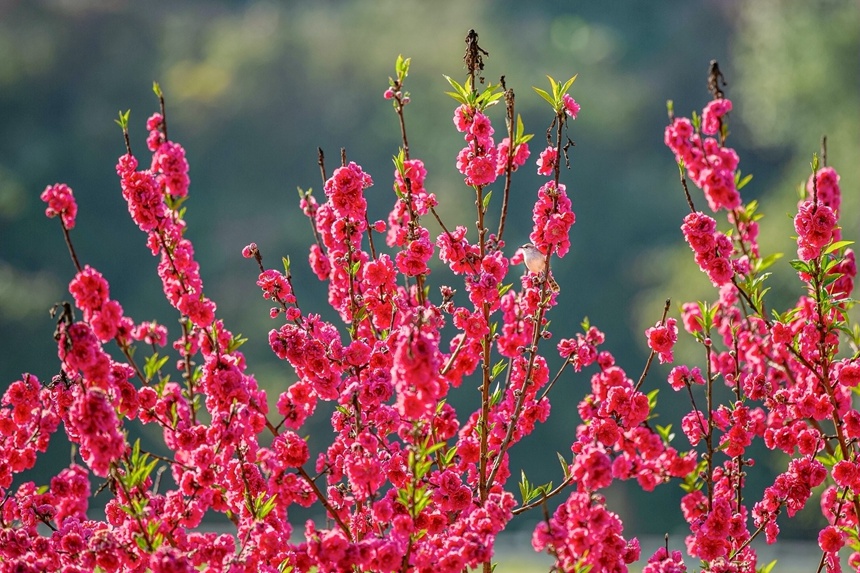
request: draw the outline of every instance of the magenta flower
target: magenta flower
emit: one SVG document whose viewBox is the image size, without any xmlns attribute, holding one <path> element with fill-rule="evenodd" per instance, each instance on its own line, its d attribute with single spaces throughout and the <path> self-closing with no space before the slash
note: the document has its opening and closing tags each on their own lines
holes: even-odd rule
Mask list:
<svg viewBox="0 0 860 573">
<path fill-rule="evenodd" d="M 558 153 L 555 147 L 550 146 L 541 152 L 537 164 L 538 168 L 537 173 L 544 176 L 551 176 L 558 163 Z"/>
<path fill-rule="evenodd" d="M 574 120 L 576 119 L 581 107 L 569 94 L 565 94 L 562 96 L 564 105 L 565 113 Z"/>
<path fill-rule="evenodd" d="M 660 363 L 664 363 L 673 361 L 673 355 L 672 350 L 677 340 L 677 320 L 671 317 L 666 320 L 665 324 L 658 323 L 653 327 L 646 330 L 645 334 L 648 340 L 648 345 L 654 352 L 658 353 Z"/>
<path fill-rule="evenodd" d="M 48 205 L 45 212 L 46 216 L 50 218 L 60 216 L 63 226 L 67 229 L 74 229 L 77 212 L 77 205 L 70 187 L 64 184 L 58 183 L 47 187 L 40 196 L 40 199 Z"/>
</svg>

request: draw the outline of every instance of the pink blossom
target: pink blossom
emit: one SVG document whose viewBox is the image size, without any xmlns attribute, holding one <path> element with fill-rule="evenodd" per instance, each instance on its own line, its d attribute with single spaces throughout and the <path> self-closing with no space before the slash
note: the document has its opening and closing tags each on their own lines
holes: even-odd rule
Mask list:
<svg viewBox="0 0 860 573">
<path fill-rule="evenodd" d="M 794 227 L 797 233 L 798 255 L 802 260 L 810 260 L 819 256 L 821 249 L 829 243 L 833 236 L 837 221 L 836 216 L 831 208 L 823 204 L 816 204 L 807 200 L 799 205 L 798 212 L 794 219 Z"/>
<path fill-rule="evenodd" d="M 845 545 L 845 537 L 843 532 L 837 527 L 833 525 L 829 525 L 819 532 L 818 543 L 821 550 L 827 553 L 836 553 Z"/>
<path fill-rule="evenodd" d="M 580 104 L 579 104 L 568 94 L 562 95 L 565 112 L 566 114 L 575 120 L 581 108 Z"/>
<path fill-rule="evenodd" d="M 496 174 L 501 175 L 506 172 L 510 151 L 510 140 L 506 136 L 498 145 Z M 511 161 L 511 170 L 515 171 L 520 167 L 525 164 L 530 154 L 528 143 L 524 142 L 516 146 L 513 157 L 510 157 Z"/>
<path fill-rule="evenodd" d="M 77 212 L 77 205 L 71 188 L 65 184 L 58 183 L 47 187 L 40 196 L 40 199 L 48 205 L 45 212 L 46 216 L 50 218 L 60 216 L 63 225 L 67 230 L 74 229 Z"/>
<path fill-rule="evenodd" d="M 276 437 L 273 442 L 272 447 L 279 459 L 287 468 L 300 467 L 309 460 L 309 453 L 306 441 L 292 431 L 283 433 Z"/>
<path fill-rule="evenodd" d="M 455 109 L 454 120 L 455 125 L 460 132 L 464 132 L 468 130 L 473 120 L 474 115 L 476 111 L 464 104 Z"/>
<path fill-rule="evenodd" d="M 91 317 L 94 312 L 99 310 L 104 303 L 108 301 L 109 297 L 109 287 L 108 283 L 100 272 L 86 264 L 84 269 L 76 274 L 75 278 L 69 283 L 69 291 L 72 295 L 75 301 L 76 306 L 84 312 L 85 318 Z"/>
<path fill-rule="evenodd" d="M 537 171 L 539 175 L 551 176 L 558 164 L 558 153 L 555 147 L 550 146 L 540 153 L 537 163 L 538 169 Z"/>
<path fill-rule="evenodd" d="M 648 339 L 648 345 L 654 352 L 658 353 L 660 363 L 664 363 L 673 361 L 673 356 L 672 349 L 677 339 L 677 332 L 676 319 L 669 317 L 664 324 L 658 323 L 653 327 L 646 330 L 645 334 Z"/>
<path fill-rule="evenodd" d="M 732 102 L 727 99 L 720 98 L 711 101 L 705 107 L 702 114 L 702 129 L 703 133 L 711 135 L 719 132 L 723 117 L 732 110 Z"/>
<path fill-rule="evenodd" d="M 808 178 L 806 185 L 806 195 L 808 199 L 812 199 L 817 196 L 818 202 L 832 209 L 838 215 L 841 205 L 841 191 L 839 185 L 840 176 L 833 167 L 827 166 L 822 168 Z"/>
<path fill-rule="evenodd" d="M 860 385 L 860 361 L 856 360 L 852 361 L 845 360 L 839 363 L 837 378 L 840 384 L 853 388 Z"/>
</svg>

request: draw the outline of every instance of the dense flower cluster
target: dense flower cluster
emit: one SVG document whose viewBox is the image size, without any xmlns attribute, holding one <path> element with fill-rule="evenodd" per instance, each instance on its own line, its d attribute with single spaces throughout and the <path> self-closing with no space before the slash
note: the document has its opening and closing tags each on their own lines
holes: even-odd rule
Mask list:
<svg viewBox="0 0 860 573">
<path fill-rule="evenodd" d="M 45 191 L 41 194 L 40 199 L 48 205 L 45 212 L 46 216 L 50 218 L 60 216 L 63 226 L 68 230 L 73 229 L 75 225 L 77 210 L 77 204 L 74 198 L 71 188 L 65 184 L 60 183 L 46 187 Z"/>
<path fill-rule="evenodd" d="M 648 340 L 648 345 L 651 350 L 658 354 L 660 363 L 673 362 L 674 358 L 672 350 L 677 340 L 678 329 L 677 328 L 677 319 L 669 317 L 664 323 L 658 323 L 653 327 L 646 330 L 645 334 Z"/>
<path fill-rule="evenodd" d="M 702 271 L 706 273 L 713 284 L 719 286 L 729 283 L 734 275 L 734 269 L 731 258 L 734 251 L 734 245 L 727 235 L 716 230 L 716 222 L 712 217 L 700 212 L 695 212 L 687 215 L 681 228 L 685 239 L 695 253 L 695 259 Z"/>
<path fill-rule="evenodd" d="M 800 202 L 798 206 L 798 212 L 794 219 L 794 228 L 797 233 L 798 257 L 804 261 L 808 261 L 819 256 L 823 247 L 835 240 L 839 240 L 841 234 L 837 224 L 841 202 L 841 192 L 838 184 L 839 176 L 833 168 L 825 167 L 810 177 L 806 185 L 807 199 Z"/>
<path fill-rule="evenodd" d="M 666 131 L 666 142 L 696 184 L 702 188 L 712 210 L 729 209 L 728 223 L 734 227 L 734 240 L 717 229 L 716 219 L 692 208 L 681 228 L 698 264 L 719 290 L 719 299 L 711 304 L 685 303 L 682 315 L 683 327 L 703 344 L 708 358 L 706 375 L 698 367 L 674 366 L 667 381 L 676 390 L 711 384 L 721 377 L 738 399 L 706 411 L 695 408 L 684 417 L 681 427 L 692 446 L 726 454 L 721 464 L 711 458 L 707 467 L 706 489 L 688 493 L 681 504 L 692 533 L 686 540 L 688 553 L 707 562 L 711 571 L 746 571 L 755 568 L 755 557 L 748 540 L 762 532 L 769 543 L 775 542 L 779 532 L 777 517 L 782 512 L 791 517 L 806 505 L 814 490 L 829 477 L 832 481 L 821 498 L 822 511 L 832 524 L 820 531 L 819 542 L 828 571 L 841 571 L 838 552 L 848 541 L 844 531 L 857 531 L 858 497 L 856 433 L 860 413 L 850 404 L 857 360 L 839 358 L 839 330 L 846 328 L 845 297 L 853 288 L 856 266 L 854 253 L 841 244 L 838 223 L 840 196 L 837 172 L 831 167 L 818 168 L 810 177 L 794 220 L 799 260 L 792 263 L 809 290 L 790 311 L 773 320 L 760 305 L 764 277 L 756 274 L 761 262 L 757 241 L 757 226 L 749 205 L 744 205 L 728 183 L 715 192 L 714 175 L 721 170 L 725 182 L 738 162 L 733 150 L 723 147 L 728 100 L 718 98 L 705 107 L 699 128 L 686 118 L 674 118 Z M 793 456 L 786 471 L 780 474 L 751 510 L 736 503 L 744 484 L 744 466 L 753 465 L 746 452 L 756 438 L 767 447 Z M 828 467 L 815 458 L 823 452 L 837 453 Z M 852 561 L 860 560 L 860 545 L 854 543 Z M 831 424 L 830 443 L 823 426 Z"/>
<path fill-rule="evenodd" d="M 721 144 L 721 129 L 725 116 L 732 108 L 731 100 L 718 99 L 711 102 L 703 111 L 700 132 L 688 118 L 677 118 L 665 129 L 664 140 L 666 144 L 674 153 L 677 161 L 683 163 L 687 173 L 696 185 L 703 190 L 709 206 L 714 212 L 721 209 L 734 210 L 742 204 L 735 182 L 735 174 L 739 161 L 737 153 L 732 149 Z"/>
<path fill-rule="evenodd" d="M 554 376 L 545 351 L 550 313 L 560 295 L 543 274 L 525 272 L 516 287 L 505 283 L 523 253 L 506 255 L 503 233 L 491 234 L 484 219 L 491 204 L 488 186 L 527 163 L 529 137 L 517 132 L 496 145 L 488 109 L 501 93 L 477 92 L 451 81 L 458 102 L 453 121 L 466 140 L 456 165 L 476 194 L 477 236 L 465 225 L 445 226 L 434 242 L 422 220 L 437 207 L 424 164 L 404 147 L 394 160 L 392 207 L 385 221 L 370 222 L 366 191 L 374 182 L 360 165 L 345 161 L 324 180 L 324 202 L 302 191 L 300 205 L 317 239 L 309 251 L 309 269 L 328 286 L 328 299 L 343 327 L 299 305 L 288 258 L 283 271 L 265 268 L 256 243 L 241 252 L 260 266 L 257 282 L 277 324 L 268 334 L 270 349 L 296 373 L 290 385 L 279 388 L 274 409 L 248 369 L 239 338 L 228 331 L 205 292 L 181 206 L 189 191 L 188 165 L 182 145 L 168 139 L 165 118 L 157 113 L 147 120 L 150 167 L 142 170 L 130 149 L 117 162 L 121 191 L 157 262 L 164 295 L 181 315 L 179 333 L 169 347 L 178 358 L 170 365 L 168 330 L 153 321 L 135 323 L 111 297 L 108 280 L 91 265 L 79 266 L 68 287 L 80 320 L 70 304 L 58 305 L 56 336 L 61 371 L 47 386 L 28 373 L 10 385 L 0 403 L 0 571 L 267 572 L 349 571 L 447 573 L 491 566 L 496 538 L 517 513 L 543 506 L 547 517 L 533 530 L 532 546 L 553 556 L 557 570 L 625 573 L 641 552 L 602 492 L 617 480 L 634 480 L 646 492 L 673 480 L 684 484 L 681 512 L 689 527 L 685 551 L 711 573 L 756 571 L 755 537 L 777 541 L 779 515 L 796 516 L 823 484 L 819 545 L 827 571 L 840 571 L 840 550 L 849 545 L 851 566 L 860 565 L 860 414 L 850 399 L 860 384 L 860 359 L 839 350 L 857 270 L 854 253 L 841 242 L 839 176 L 833 168 L 816 166 L 794 220 L 800 258 L 792 263 L 807 290 L 787 313 L 767 312 L 754 205 L 742 205 L 736 181 L 737 154 L 725 145 L 731 101 L 717 96 L 696 119 L 672 118 L 665 140 L 715 212 L 725 208 L 731 231 L 720 231 L 715 218 L 691 207 L 680 228 L 699 265 L 719 291 L 716 301 L 682 304 L 680 324 L 702 347 L 702 365 L 672 364 L 666 383 L 692 400 L 679 425 L 683 448 L 672 445 L 673 433 L 654 419 L 658 384 L 646 376 L 653 361 L 673 363 L 680 320 L 667 315 L 644 332 L 651 355 L 638 382 L 616 363 L 600 330 L 584 321 L 583 330 L 556 343 L 563 364 Z M 518 502 L 511 492 L 511 449 L 551 414 L 549 394 L 569 364 L 576 374 L 590 368 L 590 384 L 576 406 L 575 430 L 561 485 L 534 488 L 523 474 Z M 560 172 L 561 144 L 541 151 L 534 165 L 548 180 L 535 192 L 530 239 L 548 263 L 569 253 L 574 211 Z M 79 459 L 42 486 L 21 479 L 62 425 Z M 744 503 L 755 441 L 788 457 L 787 466 L 751 507 Z M 78 211 L 71 189 L 61 183 L 45 189 L 46 216 L 60 216 L 67 241 Z M 579 104 L 551 78 L 552 93 L 537 91 L 553 105 L 557 142 L 581 110 Z M 128 438 L 132 423 L 159 429 L 170 456 L 155 456 Z M 333 438 L 321 447 L 302 436 L 308 421 L 328 401 Z M 646 560 L 645 573 L 686 572 L 681 552 L 666 546 Z M 463 284 L 463 293 L 443 284 L 436 295 L 427 284 L 436 252 Z M 481 404 L 464 416 L 450 402 L 452 388 L 470 388 L 477 379 Z M 102 478 L 110 492 L 102 521 L 90 518 L 91 476 Z M 398 77 L 384 95 L 402 115 L 407 60 L 397 59 Z M 294 526 L 293 506 L 320 506 L 326 518 Z M 224 514 L 235 532 L 203 532 L 204 516 Z M 730 400 L 712 400 L 717 383 L 725 384 Z M 567 495 L 552 512 L 543 504 L 555 495 Z M 389 252 L 381 252 L 373 234 L 384 234 Z M 161 474 L 167 470 L 175 486 L 162 487 Z"/>
</svg>

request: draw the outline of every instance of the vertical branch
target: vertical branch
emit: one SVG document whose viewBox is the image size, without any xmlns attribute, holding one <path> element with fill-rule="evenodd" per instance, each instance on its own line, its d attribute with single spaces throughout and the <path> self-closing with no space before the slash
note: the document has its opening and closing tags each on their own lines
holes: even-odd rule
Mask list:
<svg viewBox="0 0 860 573">
<path fill-rule="evenodd" d="M 707 411 L 706 415 L 707 419 L 706 444 L 707 451 L 706 455 L 707 467 L 708 510 L 709 513 L 713 507 L 713 476 L 714 464 L 713 460 L 714 456 L 713 437 L 714 422 L 713 409 L 713 387 L 715 376 L 712 371 L 711 359 L 712 347 L 709 331 L 705 340 L 706 358 L 706 405 Z"/>
<path fill-rule="evenodd" d="M 500 219 L 497 237 L 497 241 L 501 242 L 504 234 L 508 207 L 508 203 L 512 177 L 514 155 L 516 150 L 515 141 L 516 134 L 515 95 L 513 89 L 507 89 L 505 92 L 506 114 L 506 124 L 508 132 L 509 147 L 506 160 L 505 175 L 505 179 Z M 504 78 L 502 78 L 502 84 L 504 88 Z"/>
<path fill-rule="evenodd" d="M 481 413 L 478 430 L 480 435 L 479 478 L 479 495 L 482 503 L 486 501 L 491 483 L 488 481 L 487 466 L 489 455 L 489 441 L 488 443 L 490 400 L 490 384 L 491 334 L 487 333 L 482 340 L 482 354 Z M 470 29 L 465 39 L 466 49 L 464 60 L 469 74 L 472 93 L 477 93 L 475 81 L 476 73 L 483 70 L 483 55 L 490 55 L 478 45 L 478 35 L 474 29 Z M 478 241 L 479 247 L 479 260 L 483 260 L 487 253 L 486 236 L 487 231 L 484 218 L 483 198 L 483 185 L 475 185 L 476 199 Z M 485 322 L 489 324 L 490 308 L 485 301 L 482 305 L 482 312 Z M 491 568 L 489 560 L 484 565 L 484 572 L 489 573 Z M 479 77 L 479 81 L 483 82 L 483 77 Z M 473 141 L 472 145 L 476 146 L 477 142 Z M 503 453 L 498 452 L 499 459 Z"/>
<path fill-rule="evenodd" d="M 326 173 L 325 164 L 324 152 L 322 148 L 318 146 L 317 161 L 318 165 L 320 169 L 321 177 L 323 184 L 325 183 L 328 178 Z"/>
<path fill-rule="evenodd" d="M 61 221 L 61 226 L 63 233 L 64 239 L 70 255 L 77 272 L 79 273 L 82 271 L 82 267 L 77 256 L 70 237 L 69 231 L 65 224 Z"/>
</svg>

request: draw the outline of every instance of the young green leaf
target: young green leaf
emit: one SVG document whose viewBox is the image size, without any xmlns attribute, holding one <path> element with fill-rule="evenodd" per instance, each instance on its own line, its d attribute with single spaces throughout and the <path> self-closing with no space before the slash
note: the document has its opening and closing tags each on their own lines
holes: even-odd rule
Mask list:
<svg viewBox="0 0 860 573">
<path fill-rule="evenodd" d="M 486 212 L 490 202 L 490 200 L 492 196 L 492 191 L 488 191 L 484 197 L 483 196 L 482 206 L 483 212 L 487 213 Z"/>
<path fill-rule="evenodd" d="M 552 106 L 555 107 L 555 103 L 552 97 L 545 91 L 539 88 L 533 86 L 533 90 L 540 96 L 545 100 Z"/>
<path fill-rule="evenodd" d="M 844 240 L 840 241 L 834 242 L 825 248 L 822 254 L 829 254 L 837 250 L 839 250 L 854 243 L 854 241 Z"/>
</svg>

